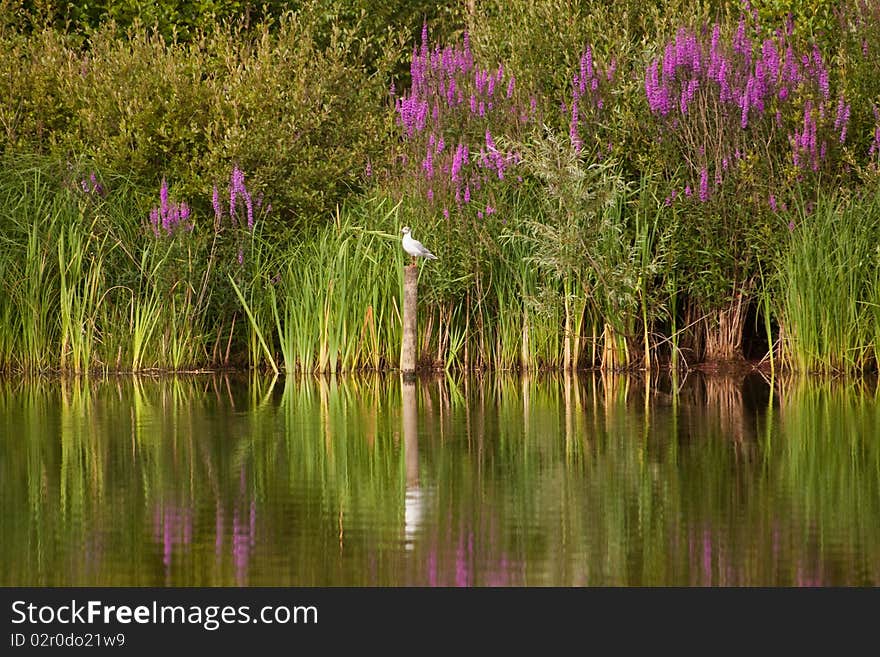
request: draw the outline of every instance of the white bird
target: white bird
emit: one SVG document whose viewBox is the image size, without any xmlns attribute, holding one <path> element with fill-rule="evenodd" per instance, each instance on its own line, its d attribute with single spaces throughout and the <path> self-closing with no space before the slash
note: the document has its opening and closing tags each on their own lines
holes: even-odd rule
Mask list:
<svg viewBox="0 0 880 657">
<path fill-rule="evenodd" d="M 414 262 L 416 258 L 421 257 L 428 259 L 436 259 L 438 258 L 418 241 L 411 236 L 411 231 L 410 227 L 406 226 L 400 230 L 403 235 L 402 242 L 402 249 L 413 258 Z"/>
</svg>

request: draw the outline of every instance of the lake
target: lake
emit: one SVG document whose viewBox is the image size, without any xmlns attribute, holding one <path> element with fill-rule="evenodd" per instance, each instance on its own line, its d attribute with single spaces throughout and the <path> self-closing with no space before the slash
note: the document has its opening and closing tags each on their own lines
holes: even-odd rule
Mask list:
<svg viewBox="0 0 880 657">
<path fill-rule="evenodd" d="M 462 376 L 426 378 L 404 385 L 397 375 L 334 378 L 241 376 L 131 377 L 0 381 L 0 586 L 880 586 L 880 395 L 875 381 L 711 377 L 693 373 L 677 379 L 611 376 Z"/>
</svg>

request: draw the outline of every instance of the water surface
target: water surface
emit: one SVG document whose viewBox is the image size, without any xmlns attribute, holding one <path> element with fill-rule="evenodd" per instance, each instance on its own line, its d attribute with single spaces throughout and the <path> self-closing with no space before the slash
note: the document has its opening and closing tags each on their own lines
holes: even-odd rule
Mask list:
<svg viewBox="0 0 880 657">
<path fill-rule="evenodd" d="M 880 585 L 880 397 L 872 382 L 764 381 L 760 376 L 726 380 L 691 375 L 683 380 L 654 382 L 616 377 L 474 377 L 427 379 L 405 386 L 396 376 L 361 378 L 118 378 L 69 381 L 0 381 L 0 585 L 214 586 L 219 585 L 373 586 L 716 585 Z"/>
</svg>

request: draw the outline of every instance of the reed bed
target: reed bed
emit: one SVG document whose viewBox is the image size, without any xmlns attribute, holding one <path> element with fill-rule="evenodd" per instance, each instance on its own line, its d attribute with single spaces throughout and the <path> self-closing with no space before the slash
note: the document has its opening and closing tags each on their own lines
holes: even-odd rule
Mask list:
<svg viewBox="0 0 880 657">
<path fill-rule="evenodd" d="M 651 370 L 756 358 L 773 369 L 851 373 L 877 369 L 880 322 L 877 239 L 880 142 L 878 10 L 871 2 L 848 0 L 818 25 L 807 15 L 725 2 L 691 5 L 678 0 L 666 11 L 649 10 L 633 22 L 630 3 L 589 3 L 576 11 L 555 0 L 436 4 L 421 24 L 377 34 L 370 17 L 311 0 L 294 12 L 272 10 L 244 26 L 199 14 L 178 33 L 165 24 L 120 26 L 95 15 L 62 25 L 56 15 L 15 2 L 0 8 L 0 58 L 12 75 L 1 84 L 0 115 L 5 135 L 0 183 L 0 370 L 17 372 L 178 371 L 240 367 L 288 372 L 341 372 L 395 369 L 399 352 L 402 265 L 398 230 L 406 223 L 441 259 L 420 265 L 419 366 L 437 370 Z"/>
</svg>

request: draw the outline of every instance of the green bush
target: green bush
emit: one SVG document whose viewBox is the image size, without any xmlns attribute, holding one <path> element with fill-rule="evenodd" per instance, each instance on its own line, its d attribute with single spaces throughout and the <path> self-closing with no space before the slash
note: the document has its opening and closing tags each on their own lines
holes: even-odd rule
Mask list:
<svg viewBox="0 0 880 657">
<path fill-rule="evenodd" d="M 362 188 L 366 163 L 382 157 L 387 141 L 387 86 L 395 48 L 380 40 L 382 59 L 371 58 L 361 25 L 335 29 L 327 35 L 316 33 L 322 19 L 316 5 L 294 13 L 284 13 L 273 26 L 267 21 L 247 32 L 240 25 L 224 24 L 201 30 L 186 42 L 169 41 L 138 23 L 124 32 L 111 22 L 90 33 L 87 44 L 80 37 L 45 27 L 27 36 L 9 29 L 3 34 L 0 64 L 12 73 L 3 83 L 0 111 L 6 133 L 5 152 L 43 152 L 71 159 L 87 155 L 101 168 L 128 173 L 136 183 L 153 188 L 165 175 L 191 196 L 226 176 L 234 163 L 249 173 L 255 190 L 275 199 L 277 221 L 296 226 L 326 215 L 343 199 Z"/>
</svg>

